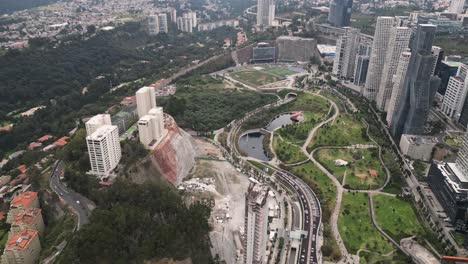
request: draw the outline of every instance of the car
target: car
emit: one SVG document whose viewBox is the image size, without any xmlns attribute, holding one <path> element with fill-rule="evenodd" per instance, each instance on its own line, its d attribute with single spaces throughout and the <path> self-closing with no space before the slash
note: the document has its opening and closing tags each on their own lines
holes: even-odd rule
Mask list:
<svg viewBox="0 0 468 264">
<path fill-rule="evenodd" d="M 76 203 L 79 204 L 80 204 L 80 201 L 77 200 Z"/>
<path fill-rule="evenodd" d="M 63 193 L 62 192 L 58 193 L 61 195 L 59 196 L 63 196 Z"/>
</svg>

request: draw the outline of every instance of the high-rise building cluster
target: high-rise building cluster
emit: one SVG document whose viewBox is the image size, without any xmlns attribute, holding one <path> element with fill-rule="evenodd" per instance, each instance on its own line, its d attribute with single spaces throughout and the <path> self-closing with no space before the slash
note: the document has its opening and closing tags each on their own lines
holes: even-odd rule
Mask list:
<svg viewBox="0 0 468 264">
<path fill-rule="evenodd" d="M 28 264 L 37 263 L 38 261 L 41 248 L 39 236 L 43 234 L 45 227 L 39 203 L 38 194 L 35 192 L 27 191 L 16 196 L 11 202 L 6 222 L 12 225 L 8 235 L 8 237 L 1 260 L 1 264 L 17 264 L 21 263 Z"/>
<path fill-rule="evenodd" d="M 91 168 L 89 173 L 101 177 L 107 177 L 111 175 L 113 170 L 117 167 L 122 155 L 121 150 L 118 127 L 111 124 L 111 118 L 109 114 L 100 114 L 93 117 L 85 123 L 87 135 L 86 139 Z"/>
<path fill-rule="evenodd" d="M 196 28 L 198 24 L 197 20 L 197 16 L 196 12 L 190 11 L 182 14 L 182 16 L 177 17 L 177 27 L 180 31 L 192 33 L 194 28 Z"/>
<path fill-rule="evenodd" d="M 265 27 L 272 26 L 275 18 L 275 4 L 274 0 L 258 0 L 257 3 L 257 26 L 261 26 Z"/>
<path fill-rule="evenodd" d="M 163 107 L 156 107 L 156 101 L 155 92 L 153 87 L 146 86 L 141 88 L 136 92 L 137 108 L 139 118 L 138 123 L 138 127 L 140 142 L 148 149 L 153 149 L 161 140 L 165 134 L 164 122 L 164 118 Z"/>
<path fill-rule="evenodd" d="M 352 8 L 353 0 L 331 0 L 330 3 L 329 9 L 328 22 L 332 25 L 338 27 L 343 27 L 350 26 L 350 21 L 352 12 Z"/>
<path fill-rule="evenodd" d="M 165 13 L 160 13 L 156 14 L 150 15 L 147 18 L 147 25 L 148 33 L 150 36 L 154 36 L 160 33 L 168 33 L 168 25 L 167 14 Z"/>
<path fill-rule="evenodd" d="M 336 52 L 333 68 L 333 73 L 341 79 L 353 80 L 354 84 L 361 86 L 361 92 L 368 100 L 376 105 L 378 109 L 387 113 L 386 120 L 394 137 L 399 140 L 402 134 L 418 135 L 423 134 L 425 125 L 436 91 L 439 86 L 440 79 L 434 75 L 441 59 L 443 52 L 441 48 L 432 45 L 436 29 L 435 25 L 423 23 L 422 19 L 415 22 L 406 17 L 377 17 L 375 33 L 371 42 L 367 36 L 362 34 L 356 29 L 348 27 L 343 28 L 344 32 L 337 41 Z"/>
</svg>

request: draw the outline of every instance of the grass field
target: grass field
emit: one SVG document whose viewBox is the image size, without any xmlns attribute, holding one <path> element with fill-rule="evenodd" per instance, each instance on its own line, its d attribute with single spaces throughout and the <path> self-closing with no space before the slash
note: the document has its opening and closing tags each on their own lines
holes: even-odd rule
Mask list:
<svg viewBox="0 0 468 264">
<path fill-rule="evenodd" d="M 284 140 L 293 143 L 301 145 L 307 138 L 310 132 L 322 119 L 326 117 L 326 113 L 320 112 L 303 112 L 304 120 L 301 122 L 289 125 L 276 131 Z"/>
<path fill-rule="evenodd" d="M 390 236 L 398 241 L 403 238 L 420 234 L 424 231 L 421 227 L 421 223 L 419 222 L 415 212 L 414 212 L 413 208 L 409 202 L 399 198 L 382 195 L 375 195 L 373 198 L 376 217 L 377 222 L 381 228 L 385 230 Z"/>
<path fill-rule="evenodd" d="M 307 158 L 302 152 L 298 146 L 284 141 L 276 135 L 273 138 L 273 147 L 278 159 L 287 164 L 300 162 L 306 160 Z"/>
<path fill-rule="evenodd" d="M 310 151 L 320 146 L 347 146 L 355 144 L 372 144 L 372 142 L 367 138 L 366 133 L 366 127 L 358 117 L 353 116 L 349 114 L 343 114 L 338 117 L 334 123 L 328 123 L 318 130 L 314 138 L 308 147 L 309 152 Z"/>
<path fill-rule="evenodd" d="M 454 136 L 446 136 L 444 139 L 444 143 L 445 143 L 450 146 L 455 147 L 459 147 L 461 146 L 463 142 L 462 140 L 462 136 L 452 135 Z"/>
<path fill-rule="evenodd" d="M 378 158 L 378 150 L 374 149 L 322 149 L 316 153 L 317 160 L 322 163 L 341 183 L 346 172 L 346 176 L 344 185 L 349 185 L 346 187 L 353 189 L 374 189 L 382 185 L 385 180 L 385 173 Z M 346 166 L 335 166 L 335 160 L 341 159 L 350 163 Z M 369 173 L 369 170 L 377 170 L 377 178 L 373 178 Z"/>
<path fill-rule="evenodd" d="M 247 84 L 253 86 L 257 87 L 282 80 L 283 79 L 279 77 L 265 72 L 252 69 L 247 69 L 249 70 L 243 70 L 234 72 L 230 74 L 230 76 L 239 81 Z"/>
<path fill-rule="evenodd" d="M 338 222 L 338 226 L 340 234 L 348 250 L 351 254 L 355 254 L 360 249 L 365 249 L 378 254 L 386 254 L 394 250 L 392 245 L 375 229 L 371 222 L 369 210 L 368 197 L 366 193 L 343 193 L 342 205 L 340 215 Z"/>
<path fill-rule="evenodd" d="M 267 67 L 263 70 L 262 71 L 276 75 L 280 76 L 284 78 L 288 76 L 289 75 L 297 73 L 298 72 L 289 69 L 285 66 L 273 66 L 271 67 Z"/>
</svg>

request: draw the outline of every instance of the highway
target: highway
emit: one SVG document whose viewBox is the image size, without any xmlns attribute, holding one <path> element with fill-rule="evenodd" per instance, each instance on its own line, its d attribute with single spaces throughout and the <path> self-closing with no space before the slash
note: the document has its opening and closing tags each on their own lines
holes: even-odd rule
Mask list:
<svg viewBox="0 0 468 264">
<path fill-rule="evenodd" d="M 303 210 L 303 230 L 308 232 L 307 238 L 302 240 L 301 250 L 299 258 L 299 263 L 306 263 L 315 264 L 319 263 L 317 246 L 318 234 L 321 222 L 321 210 L 319 201 L 315 194 L 308 185 L 296 176 L 288 172 L 276 169 L 277 173 L 276 175 L 289 185 L 297 194 Z"/>
<path fill-rule="evenodd" d="M 49 187 L 59 196 L 61 200 L 69 206 L 77 216 L 77 230 L 79 230 L 81 226 L 89 222 L 89 217 L 93 208 L 95 208 L 95 204 L 91 201 L 85 197 L 80 194 L 73 191 L 67 188 L 60 179 L 60 177 L 64 171 L 64 166 L 62 161 L 58 160 L 53 168 L 51 175 L 49 179 Z"/>
</svg>

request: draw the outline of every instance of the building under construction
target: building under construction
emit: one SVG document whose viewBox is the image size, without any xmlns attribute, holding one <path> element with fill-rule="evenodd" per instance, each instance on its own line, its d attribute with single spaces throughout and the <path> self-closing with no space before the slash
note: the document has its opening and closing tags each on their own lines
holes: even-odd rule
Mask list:
<svg viewBox="0 0 468 264">
<path fill-rule="evenodd" d="M 266 205 L 268 192 L 268 187 L 258 183 L 254 183 L 250 185 L 246 194 L 245 213 L 245 226 L 244 247 L 245 251 L 244 256 L 244 264 L 249 264 L 266 263 L 266 245 L 268 237 L 267 238 L 268 215 L 268 206 Z"/>
</svg>

